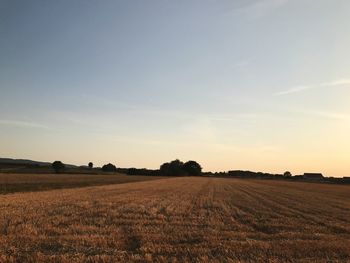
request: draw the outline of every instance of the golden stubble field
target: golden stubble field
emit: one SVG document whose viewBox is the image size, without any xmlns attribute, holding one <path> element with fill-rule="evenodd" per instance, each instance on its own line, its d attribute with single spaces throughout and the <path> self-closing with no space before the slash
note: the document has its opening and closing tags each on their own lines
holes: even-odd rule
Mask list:
<svg viewBox="0 0 350 263">
<path fill-rule="evenodd" d="M 130 176 L 123 174 L 49 174 L 5 173 L 0 173 L 0 194 L 5 194 L 17 192 L 26 192 L 41 191 L 55 189 L 61 189 L 82 187 L 113 184 L 118 184 L 163 179 L 167 177 L 143 176 L 138 176 L 134 175 Z"/>
<path fill-rule="evenodd" d="M 167 179 L 118 185 L 101 186 L 30 193 L 17 193 L 0 196 L 0 262 L 249 262 L 350 262 L 350 186 L 276 181 L 209 178 L 187 178 L 168 178 Z"/>
</svg>

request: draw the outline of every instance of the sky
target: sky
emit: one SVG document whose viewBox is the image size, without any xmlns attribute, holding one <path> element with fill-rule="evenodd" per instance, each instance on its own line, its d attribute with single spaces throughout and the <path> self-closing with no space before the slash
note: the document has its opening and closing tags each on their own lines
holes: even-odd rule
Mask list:
<svg viewBox="0 0 350 263">
<path fill-rule="evenodd" d="M 205 171 L 248 170 L 281 173 L 288 170 L 295 174 L 307 172 L 321 172 L 328 176 L 350 176 L 350 0 L 218 0 L 103 0 L 60 0 L 0 0 L 0 157 L 22 158 L 46 161 L 60 160 L 72 164 L 87 164 L 90 160 L 97 166 L 110 162 L 120 167 L 137 167 L 158 168 L 160 164 L 175 159 L 199 161 Z"/>
</svg>

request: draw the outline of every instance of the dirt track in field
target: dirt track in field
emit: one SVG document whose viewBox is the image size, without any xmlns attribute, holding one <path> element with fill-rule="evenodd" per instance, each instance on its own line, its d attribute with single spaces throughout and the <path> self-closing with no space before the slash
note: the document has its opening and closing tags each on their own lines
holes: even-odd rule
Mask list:
<svg viewBox="0 0 350 263">
<path fill-rule="evenodd" d="M 350 262 L 350 186 L 275 181 L 208 178 L 193 178 L 187 177 L 125 184 L 29 193 L 19 193 L 0 196 L 0 262 L 130 262 L 269 262 Z"/>
</svg>

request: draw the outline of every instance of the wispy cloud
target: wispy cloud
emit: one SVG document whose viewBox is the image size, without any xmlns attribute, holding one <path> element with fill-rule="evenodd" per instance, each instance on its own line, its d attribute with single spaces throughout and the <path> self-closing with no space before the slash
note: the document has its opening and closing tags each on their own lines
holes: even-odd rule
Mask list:
<svg viewBox="0 0 350 263">
<path fill-rule="evenodd" d="M 246 59 L 239 61 L 233 65 L 233 69 L 237 69 L 244 68 L 250 66 L 250 65 L 254 60 L 253 58 L 249 58 L 247 59 Z"/>
<path fill-rule="evenodd" d="M 317 88 L 328 87 L 335 87 L 347 85 L 350 85 L 350 79 L 342 78 L 344 79 L 338 79 L 328 82 L 318 84 L 314 85 L 304 85 L 291 87 L 285 90 L 277 92 L 272 95 L 276 96 L 280 96 L 285 95 L 302 92 L 308 90 Z"/>
<path fill-rule="evenodd" d="M 24 121 L 18 120 L 0 120 L 0 125 L 10 126 L 14 126 L 26 128 L 34 128 L 47 129 L 51 129 L 48 126 L 41 124 L 33 122 Z"/>
<path fill-rule="evenodd" d="M 345 113 L 340 112 L 326 111 L 308 110 L 296 110 L 296 111 L 304 114 L 318 116 L 324 118 L 336 120 L 345 120 L 350 121 L 350 115 Z"/>
<path fill-rule="evenodd" d="M 294 86 L 296 87 L 292 87 L 286 90 L 278 92 L 273 95 L 277 96 L 285 95 L 289 94 L 296 93 L 310 89 L 314 88 L 314 86 Z"/>
<path fill-rule="evenodd" d="M 263 17 L 269 14 L 278 8 L 282 7 L 283 6 L 289 2 L 289 0 L 245 0 L 243 1 L 233 1 L 233 5 L 231 9 L 231 11 L 236 12 L 241 12 L 246 16 L 254 18 L 258 18 Z"/>
<path fill-rule="evenodd" d="M 344 79 L 338 79 L 331 82 L 321 84 L 318 86 L 335 86 L 350 85 L 350 79 L 342 78 Z"/>
</svg>

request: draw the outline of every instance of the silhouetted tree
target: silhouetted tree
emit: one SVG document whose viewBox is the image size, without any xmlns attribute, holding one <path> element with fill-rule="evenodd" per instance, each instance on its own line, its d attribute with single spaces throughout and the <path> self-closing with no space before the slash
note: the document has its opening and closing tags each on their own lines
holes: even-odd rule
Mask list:
<svg viewBox="0 0 350 263">
<path fill-rule="evenodd" d="M 170 176 L 177 176 L 184 175 L 183 164 L 184 163 L 177 159 L 173 161 L 172 161 L 169 163 L 165 163 L 160 166 L 160 173 L 161 175 Z"/>
<path fill-rule="evenodd" d="M 287 171 L 282 175 L 287 178 L 293 177 L 292 176 L 291 172 Z"/>
<path fill-rule="evenodd" d="M 110 163 L 109 163 L 105 165 L 104 166 L 103 164 L 102 171 L 107 172 L 116 172 L 117 170 L 116 166 Z"/>
<path fill-rule="evenodd" d="M 183 164 L 183 169 L 188 175 L 193 176 L 197 176 L 201 175 L 202 169 L 202 167 L 195 161 L 189 161 Z"/>
<path fill-rule="evenodd" d="M 60 161 L 54 161 L 51 166 L 52 166 L 52 168 L 56 171 L 54 172 L 58 173 L 65 169 L 65 165 Z"/>
<path fill-rule="evenodd" d="M 94 163 L 90 162 L 89 161 L 88 166 L 91 170 L 93 168 L 93 164 Z"/>
</svg>

